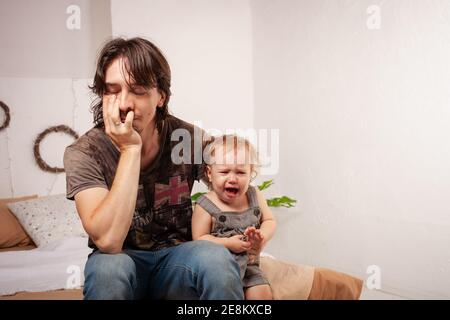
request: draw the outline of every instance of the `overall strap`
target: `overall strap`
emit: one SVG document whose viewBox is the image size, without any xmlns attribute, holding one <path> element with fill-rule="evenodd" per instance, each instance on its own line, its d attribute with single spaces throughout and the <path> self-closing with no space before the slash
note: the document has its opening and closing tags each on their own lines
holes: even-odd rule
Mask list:
<svg viewBox="0 0 450 320">
<path fill-rule="evenodd" d="M 250 185 L 247 192 L 248 199 L 249 203 L 249 207 L 254 208 L 260 207 L 259 206 L 256 191 L 255 187 L 254 187 Z"/>
<path fill-rule="evenodd" d="M 199 198 L 196 202 L 197 205 L 199 205 L 212 216 L 217 216 L 221 214 L 222 212 L 209 198 L 204 195 L 203 195 L 199 197 Z"/>
</svg>

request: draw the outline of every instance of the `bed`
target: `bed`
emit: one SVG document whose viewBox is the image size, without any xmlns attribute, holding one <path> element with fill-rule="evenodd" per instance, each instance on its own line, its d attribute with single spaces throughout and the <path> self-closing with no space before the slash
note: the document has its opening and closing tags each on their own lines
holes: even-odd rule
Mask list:
<svg viewBox="0 0 450 320">
<path fill-rule="evenodd" d="M 82 290 L 84 279 L 83 272 L 88 253 L 92 250 L 87 247 L 87 236 L 81 225 L 73 202 L 65 199 L 64 195 L 41 197 L 32 196 L 0 200 L 0 300 L 79 300 L 83 298 Z M 362 280 L 347 274 L 324 268 L 302 265 L 280 260 L 270 255 L 263 253 L 261 257 L 261 267 L 271 285 L 274 299 L 291 300 L 352 300 L 359 299 L 363 284 Z"/>
</svg>

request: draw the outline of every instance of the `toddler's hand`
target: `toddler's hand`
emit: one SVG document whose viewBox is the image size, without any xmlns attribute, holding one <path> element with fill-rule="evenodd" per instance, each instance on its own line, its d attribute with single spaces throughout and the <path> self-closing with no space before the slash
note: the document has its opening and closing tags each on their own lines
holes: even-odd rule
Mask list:
<svg viewBox="0 0 450 320">
<path fill-rule="evenodd" d="M 228 239 L 228 246 L 227 244 L 228 249 L 235 253 L 240 253 L 246 251 L 248 251 L 251 247 L 251 243 L 248 241 L 242 240 L 243 236 L 241 235 L 236 235 L 229 238 Z"/>
<path fill-rule="evenodd" d="M 246 236 L 247 234 L 248 239 L 251 244 L 251 246 L 249 250 L 248 251 L 249 259 L 249 263 L 253 263 L 259 255 L 262 250 L 264 243 L 264 237 L 260 230 L 253 227 L 248 227 L 244 233 Z"/>
<path fill-rule="evenodd" d="M 247 236 L 249 242 L 250 241 L 252 245 L 252 247 L 261 247 L 264 241 L 264 237 L 261 232 L 260 229 L 256 229 L 256 228 L 252 226 L 253 227 L 249 227 L 244 231 L 244 235 Z"/>
</svg>

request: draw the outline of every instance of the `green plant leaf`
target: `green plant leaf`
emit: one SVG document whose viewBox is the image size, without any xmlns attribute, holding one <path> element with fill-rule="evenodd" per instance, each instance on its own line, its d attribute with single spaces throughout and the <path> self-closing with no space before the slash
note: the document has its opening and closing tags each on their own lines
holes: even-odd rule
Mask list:
<svg viewBox="0 0 450 320">
<path fill-rule="evenodd" d="M 274 184 L 273 179 L 265 181 L 263 183 L 257 186 L 260 191 L 264 190 L 268 188 L 272 185 Z"/>
<path fill-rule="evenodd" d="M 205 192 L 198 192 L 196 193 L 191 196 L 191 200 L 194 202 L 196 202 L 200 196 L 204 195 L 205 194 L 207 193 Z"/>
<path fill-rule="evenodd" d="M 290 198 L 286 196 L 281 196 L 283 197 L 274 197 L 266 200 L 269 207 L 283 207 L 287 208 L 294 207 L 297 200 Z"/>
</svg>

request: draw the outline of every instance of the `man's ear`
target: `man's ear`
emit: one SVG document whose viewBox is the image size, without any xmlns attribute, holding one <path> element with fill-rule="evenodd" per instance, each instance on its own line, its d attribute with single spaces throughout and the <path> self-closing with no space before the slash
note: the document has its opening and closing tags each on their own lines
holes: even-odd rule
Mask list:
<svg viewBox="0 0 450 320">
<path fill-rule="evenodd" d="M 166 98 L 166 93 L 164 91 L 160 90 L 159 91 L 159 92 L 161 96 L 160 100 L 158 102 L 158 107 L 162 107 L 164 105 Z"/>
</svg>

